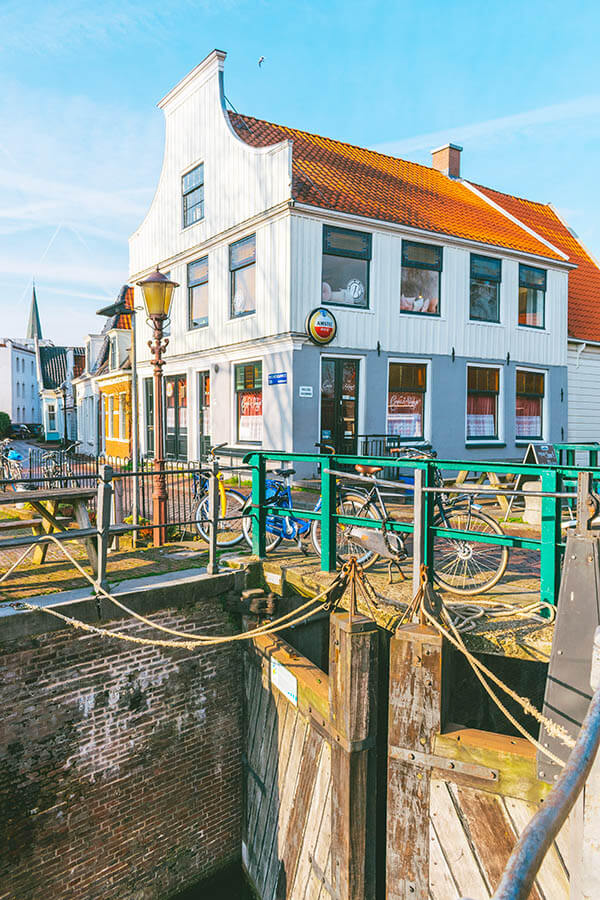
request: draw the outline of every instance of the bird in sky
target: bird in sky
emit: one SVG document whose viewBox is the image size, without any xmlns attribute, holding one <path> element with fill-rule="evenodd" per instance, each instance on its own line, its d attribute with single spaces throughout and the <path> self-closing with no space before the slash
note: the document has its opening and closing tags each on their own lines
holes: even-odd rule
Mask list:
<svg viewBox="0 0 600 900">
<path fill-rule="evenodd" d="M 265 57 L 263 56 L 261 56 L 258 61 L 258 66 L 261 67 L 263 62 L 264 62 Z"/>
</svg>

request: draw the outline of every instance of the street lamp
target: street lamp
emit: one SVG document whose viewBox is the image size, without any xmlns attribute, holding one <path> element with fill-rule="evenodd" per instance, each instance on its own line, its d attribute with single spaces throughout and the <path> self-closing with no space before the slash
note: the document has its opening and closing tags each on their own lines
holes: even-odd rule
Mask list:
<svg viewBox="0 0 600 900">
<path fill-rule="evenodd" d="M 154 459 L 153 500 L 153 546 L 160 546 L 167 541 L 167 498 L 164 453 L 164 437 L 162 383 L 162 368 L 164 364 L 162 356 L 168 344 L 168 338 L 163 340 L 163 326 L 169 315 L 173 291 L 179 285 L 160 272 L 158 269 L 136 284 L 141 287 L 148 318 L 153 328 L 153 341 L 147 342 L 152 354 L 154 397 L 155 450 Z"/>
</svg>

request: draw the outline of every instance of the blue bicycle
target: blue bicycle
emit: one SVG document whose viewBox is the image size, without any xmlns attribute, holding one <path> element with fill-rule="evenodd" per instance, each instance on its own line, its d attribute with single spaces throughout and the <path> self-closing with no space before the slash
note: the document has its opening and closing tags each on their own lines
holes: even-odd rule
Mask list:
<svg viewBox="0 0 600 900">
<path fill-rule="evenodd" d="M 320 553 L 320 547 L 315 542 L 315 530 L 314 525 L 319 523 L 315 520 L 299 518 L 292 513 L 288 516 L 282 516 L 270 512 L 266 517 L 266 551 L 269 552 L 278 547 L 282 540 L 294 541 L 302 552 L 307 552 L 303 540 L 310 536 L 313 548 L 316 553 Z M 266 502 L 270 505 L 279 507 L 284 510 L 293 508 L 291 489 L 289 478 L 296 473 L 294 469 L 279 468 L 273 471 L 272 475 L 279 476 L 280 480 L 273 478 L 266 478 L 265 483 Z M 243 513 L 243 530 L 246 541 L 252 548 L 252 528 L 254 520 L 251 514 L 252 510 L 252 501 L 250 497 L 244 506 Z M 321 497 L 314 508 L 315 513 L 321 510 Z"/>
</svg>

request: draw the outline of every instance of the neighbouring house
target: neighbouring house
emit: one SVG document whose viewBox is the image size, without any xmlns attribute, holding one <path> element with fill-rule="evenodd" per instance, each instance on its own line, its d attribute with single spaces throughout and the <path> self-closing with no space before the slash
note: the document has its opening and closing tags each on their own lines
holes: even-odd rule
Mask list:
<svg viewBox="0 0 600 900">
<path fill-rule="evenodd" d="M 585 279 L 580 253 L 553 229 L 539 225 L 526 203 L 471 183 L 461 175 L 461 148 L 451 143 L 434 151 L 428 167 L 227 110 L 223 83 L 225 53 L 214 51 L 159 102 L 166 119 L 165 159 L 150 212 L 130 239 L 130 282 L 137 282 L 157 266 L 179 283 L 173 298 L 169 343 L 164 360 L 166 448 L 169 456 L 197 458 L 209 443 L 225 442 L 238 448 L 312 452 L 318 440 L 334 445 L 337 451 L 353 452 L 365 445 L 360 436 L 391 435 L 412 445 L 430 442 L 443 458 L 521 458 L 529 440 L 567 440 L 568 353 L 567 309 L 570 283 Z M 147 326 L 139 327 L 137 346 L 143 452 L 153 451 L 153 390 Z"/>
<path fill-rule="evenodd" d="M 115 314 L 107 319 L 101 333 L 88 335 L 85 342 L 85 368 L 74 384 L 79 426 L 80 452 L 88 455 L 122 459 L 130 459 L 131 455 L 132 429 L 131 390 L 132 375 L 130 354 L 131 346 L 131 314 Z M 126 308 L 133 309 L 133 289 L 126 285 L 121 289 L 116 303 L 125 303 Z"/>
<path fill-rule="evenodd" d="M 37 345 L 37 362 L 42 412 L 42 423 L 46 441 L 77 441 L 77 420 L 72 381 L 82 373 L 84 365 L 84 349 L 80 347 L 44 346 Z"/>
<path fill-rule="evenodd" d="M 25 338 L 18 339 L 10 338 L 0 338 L 0 411 L 6 412 L 14 424 L 40 425 L 41 421 L 41 411 L 36 362 L 36 343 L 51 344 L 43 339 L 37 302 L 36 292 L 34 284 L 32 294 L 28 324 Z"/>
</svg>

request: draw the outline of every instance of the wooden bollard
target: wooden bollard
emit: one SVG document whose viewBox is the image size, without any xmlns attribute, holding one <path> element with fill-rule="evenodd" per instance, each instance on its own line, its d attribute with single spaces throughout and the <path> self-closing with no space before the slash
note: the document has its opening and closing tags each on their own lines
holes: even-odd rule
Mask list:
<svg viewBox="0 0 600 900">
<path fill-rule="evenodd" d="M 441 676 L 442 638 L 432 627 L 410 624 L 398 630 L 390 643 L 387 815 L 386 900 L 429 900 L 429 820 L 431 765 L 434 737 L 440 731 L 441 715 Z"/>
<path fill-rule="evenodd" d="M 332 792 L 331 853 L 334 896 L 340 900 L 375 900 L 376 730 L 377 720 L 378 635 L 374 621 L 362 616 L 349 617 L 348 613 L 335 613 L 330 618 L 329 681 Z"/>
</svg>

